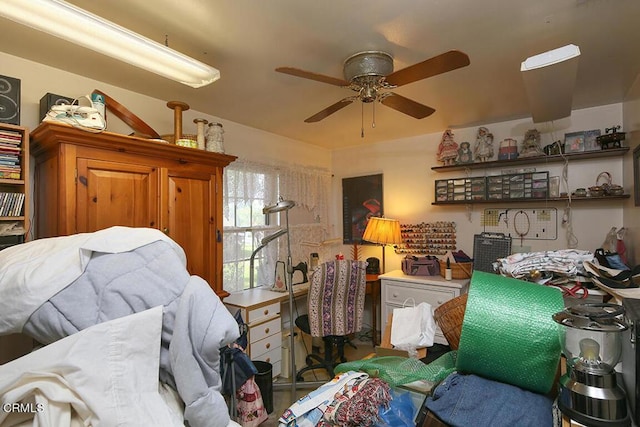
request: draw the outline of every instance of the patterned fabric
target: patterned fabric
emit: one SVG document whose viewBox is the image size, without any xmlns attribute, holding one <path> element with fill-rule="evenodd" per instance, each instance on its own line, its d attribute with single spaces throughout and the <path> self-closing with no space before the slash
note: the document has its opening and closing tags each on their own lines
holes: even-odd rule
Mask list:
<svg viewBox="0 0 640 427">
<path fill-rule="evenodd" d="M 317 427 L 339 426 L 356 427 L 371 426 L 377 423 L 379 419 L 379 413 L 380 407 L 388 408 L 391 398 L 389 384 L 378 378 L 360 378 L 353 384 L 346 384 L 341 394 L 336 394 L 335 399 L 328 406 L 324 412 L 323 419 Z"/>
<path fill-rule="evenodd" d="M 333 335 L 340 336 L 345 336 L 361 330 L 363 317 L 366 287 L 366 262 L 351 260 L 336 260 L 324 263 L 311 272 L 308 300 L 309 319 L 311 335 L 317 337 L 321 337 Z"/>
</svg>

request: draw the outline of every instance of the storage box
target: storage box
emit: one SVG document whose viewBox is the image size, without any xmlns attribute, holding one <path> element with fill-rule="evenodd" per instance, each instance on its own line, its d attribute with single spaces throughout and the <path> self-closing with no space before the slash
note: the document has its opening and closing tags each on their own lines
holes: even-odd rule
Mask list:
<svg viewBox="0 0 640 427">
<path fill-rule="evenodd" d="M 467 279 L 471 277 L 473 266 L 473 262 L 462 262 L 460 263 L 450 263 L 450 268 L 452 271 L 452 279 Z M 445 277 L 446 270 L 447 268 L 445 260 L 439 260 L 440 268 L 440 276 Z"/>
<path fill-rule="evenodd" d="M 376 354 L 378 357 L 385 356 L 392 356 L 409 357 L 408 351 L 403 350 L 395 349 L 391 343 L 391 331 L 393 318 L 393 314 L 389 314 L 387 323 L 383 332 L 382 337 L 381 344 L 375 348 Z M 427 348 L 418 348 L 416 358 L 421 359 L 427 356 Z"/>
</svg>

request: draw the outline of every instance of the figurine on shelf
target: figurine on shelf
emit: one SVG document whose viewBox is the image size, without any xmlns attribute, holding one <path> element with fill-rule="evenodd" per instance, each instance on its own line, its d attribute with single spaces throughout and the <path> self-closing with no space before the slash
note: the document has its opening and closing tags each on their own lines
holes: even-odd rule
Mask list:
<svg viewBox="0 0 640 427">
<path fill-rule="evenodd" d="M 457 162 L 460 164 L 472 163 L 473 161 L 473 155 L 470 147 L 470 143 L 465 141 L 460 144 L 460 148 L 458 149 L 458 153 Z"/>
<path fill-rule="evenodd" d="M 494 154 L 493 142 L 494 138 L 493 134 L 489 132 L 486 127 L 480 127 L 478 130 L 474 149 L 475 157 L 476 161 L 483 162 L 490 161 Z"/>
<path fill-rule="evenodd" d="M 458 144 L 454 141 L 453 136 L 454 135 L 451 129 L 447 129 L 443 134 L 440 143 L 438 147 L 437 156 L 439 161 L 443 162 L 444 166 L 454 165 L 456 160 L 458 156 Z"/>
<path fill-rule="evenodd" d="M 522 149 L 519 157 L 532 157 L 545 155 L 543 151 L 540 147 L 540 132 L 536 129 L 529 129 L 525 134 L 524 139 L 522 145 Z"/>
</svg>

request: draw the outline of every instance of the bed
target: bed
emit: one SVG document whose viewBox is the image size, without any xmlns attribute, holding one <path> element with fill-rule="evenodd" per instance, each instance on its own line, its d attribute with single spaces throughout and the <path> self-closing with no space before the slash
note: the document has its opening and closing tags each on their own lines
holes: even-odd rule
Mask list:
<svg viewBox="0 0 640 427">
<path fill-rule="evenodd" d="M 0 424 L 4 426 L 147 425 L 170 426 L 188 424 L 192 427 L 226 426 L 231 423 L 224 397 L 220 394 L 219 349 L 236 340 L 239 334 L 236 321 L 204 280 L 187 272 L 185 252 L 161 231 L 147 228 L 112 227 L 98 232 L 36 240 L 0 252 L 0 334 L 25 333 L 45 347 L 0 367 Z"/>
</svg>

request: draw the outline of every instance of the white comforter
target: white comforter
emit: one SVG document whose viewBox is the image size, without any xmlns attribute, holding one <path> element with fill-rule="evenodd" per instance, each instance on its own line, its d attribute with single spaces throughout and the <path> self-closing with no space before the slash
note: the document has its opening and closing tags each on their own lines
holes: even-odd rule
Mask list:
<svg viewBox="0 0 640 427">
<path fill-rule="evenodd" d="M 126 252 L 159 240 L 168 242 L 186 266 L 186 257 L 183 249 L 167 236 L 158 230 L 149 228 L 131 228 L 117 226 L 91 233 L 83 233 L 74 235 L 36 240 L 22 245 L 15 246 L 0 252 L 0 317 L 0 335 L 20 332 L 33 312 L 51 297 L 74 281 L 84 272 L 93 252 L 108 253 L 119 253 Z"/>
<path fill-rule="evenodd" d="M 157 307 L 146 311 L 93 326 L 49 345 L 0 367 L 0 398 L 2 405 L 0 412 L 0 424 L 4 427 L 17 426 L 61 427 L 70 426 L 183 426 L 182 414 L 169 406 L 159 392 L 158 377 L 160 341 L 162 322 L 162 307 Z"/>
<path fill-rule="evenodd" d="M 53 336 L 33 334 L 40 342 L 49 343 L 68 335 L 72 337 L 100 322 L 112 320 L 159 305 L 163 305 L 163 347 L 157 341 L 154 353 L 156 392 L 158 377 L 158 352 L 160 352 L 160 371 L 177 390 L 185 404 L 184 417 L 194 427 L 226 426 L 229 421 L 228 411 L 224 400 L 220 393 L 219 360 L 219 348 L 234 341 L 239 335 L 237 323 L 205 281 L 186 272 L 184 250 L 158 230 L 139 228 L 114 227 L 93 233 L 38 240 L 0 251 L 0 334 L 26 331 L 42 308 L 51 306 L 51 300 L 56 300 L 59 308 L 72 301 L 68 312 L 59 312 L 59 317 L 39 317 L 38 320 L 51 319 Z M 94 271 L 95 262 L 111 258 L 121 260 L 127 272 L 129 257 L 138 254 L 139 250 L 169 243 L 165 253 L 173 255 L 171 265 L 182 273 L 179 280 L 168 279 L 167 263 L 155 267 L 149 280 L 124 280 L 126 286 L 113 289 L 103 280 L 119 271 L 115 264 L 104 263 L 105 270 Z M 71 324 L 75 313 L 86 314 L 91 321 Z M 79 283 L 85 284 L 92 292 L 67 292 Z M 133 340 L 138 339 L 140 331 L 132 326 L 127 330 Z M 165 299 L 157 284 L 162 282 L 171 291 Z M 79 376 L 86 374 L 87 388 L 91 383 L 93 372 L 78 372 Z M 146 422 L 122 425 L 164 425 Z M 65 325 L 75 327 L 59 329 L 59 321 Z M 55 354 L 66 363 L 63 352 Z M 137 273 L 137 264 L 132 264 L 133 271 Z M 110 295 L 118 296 L 108 300 L 103 299 Z M 99 423 L 108 426 L 121 424 Z M 83 365 L 82 369 L 96 367 Z M 101 394 L 104 390 L 97 389 L 96 393 Z M 71 371 L 79 371 L 73 365 Z"/>
</svg>

